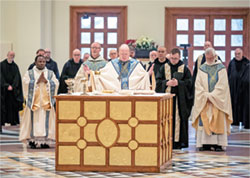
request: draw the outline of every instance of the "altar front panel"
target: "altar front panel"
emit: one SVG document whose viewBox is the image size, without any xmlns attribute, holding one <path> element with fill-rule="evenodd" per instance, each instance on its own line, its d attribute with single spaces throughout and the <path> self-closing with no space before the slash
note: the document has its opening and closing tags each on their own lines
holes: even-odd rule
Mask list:
<svg viewBox="0 0 250 178">
<path fill-rule="evenodd" d="M 56 170 L 63 170 L 102 171 L 124 171 L 159 172 L 161 166 L 167 163 L 172 157 L 171 123 L 172 103 L 171 95 L 163 97 L 123 96 L 57 96 L 57 105 L 56 144 Z"/>
</svg>

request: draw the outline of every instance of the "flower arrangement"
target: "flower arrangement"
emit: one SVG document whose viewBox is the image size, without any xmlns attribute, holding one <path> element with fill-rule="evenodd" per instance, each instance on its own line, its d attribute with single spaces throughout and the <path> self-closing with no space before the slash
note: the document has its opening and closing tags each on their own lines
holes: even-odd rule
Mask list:
<svg viewBox="0 0 250 178">
<path fill-rule="evenodd" d="M 147 37 L 142 37 L 138 39 L 137 39 L 135 43 L 136 43 L 136 48 L 140 50 L 154 50 L 156 49 L 155 42 L 151 39 Z"/>
<path fill-rule="evenodd" d="M 137 58 L 149 58 L 149 55 L 150 51 L 158 49 L 157 48 L 157 46 L 153 40 L 147 37 L 142 37 L 136 40 L 134 39 L 130 39 L 126 41 L 126 45 L 127 44 L 130 46 L 134 47 L 136 51 L 135 56 Z"/>
<path fill-rule="evenodd" d="M 151 51 L 152 50 L 156 50 L 157 48 L 157 46 L 156 46 L 154 41 L 151 39 L 147 37 L 142 37 L 136 40 L 134 39 L 130 39 L 126 41 L 126 45 L 127 43 L 129 46 L 133 46 L 133 47 L 137 49 L 135 50 L 147 50 Z"/>
</svg>

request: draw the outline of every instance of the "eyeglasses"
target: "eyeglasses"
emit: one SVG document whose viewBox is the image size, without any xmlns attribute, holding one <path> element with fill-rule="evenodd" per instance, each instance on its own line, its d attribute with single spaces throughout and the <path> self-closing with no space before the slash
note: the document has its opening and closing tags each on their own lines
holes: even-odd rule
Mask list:
<svg viewBox="0 0 250 178">
<path fill-rule="evenodd" d="M 74 56 L 80 56 L 80 54 L 74 54 Z"/>
<path fill-rule="evenodd" d="M 91 49 L 102 49 L 99 47 L 91 47 Z"/>
<path fill-rule="evenodd" d="M 165 53 L 165 51 L 156 51 L 159 53 Z"/>
</svg>

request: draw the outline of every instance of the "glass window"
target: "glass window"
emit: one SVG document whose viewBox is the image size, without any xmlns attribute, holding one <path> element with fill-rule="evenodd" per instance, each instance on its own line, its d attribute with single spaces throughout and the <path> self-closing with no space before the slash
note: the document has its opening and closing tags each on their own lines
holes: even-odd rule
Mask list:
<svg viewBox="0 0 250 178">
<path fill-rule="evenodd" d="M 224 19 L 214 19 L 214 31 L 225 31 L 226 29 L 226 20 Z"/>
<path fill-rule="evenodd" d="M 202 50 L 194 50 L 193 53 L 193 61 L 196 62 L 196 61 L 199 56 L 200 55 L 204 53 L 204 51 Z"/>
<path fill-rule="evenodd" d="M 89 18 L 81 18 L 81 28 L 84 29 L 90 29 L 91 27 L 91 17 L 87 17 Z"/>
<path fill-rule="evenodd" d="M 101 48 L 100 55 L 101 56 L 104 58 L 104 48 Z"/>
<path fill-rule="evenodd" d="M 104 27 L 104 17 L 95 17 L 94 20 L 94 28 L 97 29 L 103 29 Z"/>
<path fill-rule="evenodd" d="M 184 58 L 183 55 L 183 51 L 184 50 L 180 49 L 180 58 L 183 62 Z M 188 60 L 188 57 L 187 58 Z"/>
<path fill-rule="evenodd" d="M 231 19 L 231 30 L 234 31 L 243 31 L 243 19 Z"/>
<path fill-rule="evenodd" d="M 231 35 L 231 46 L 243 46 L 243 35 Z"/>
<path fill-rule="evenodd" d="M 85 53 L 89 53 L 90 55 L 90 48 L 81 48 L 81 57 L 83 60 L 83 56 Z"/>
<path fill-rule="evenodd" d="M 214 46 L 225 46 L 226 40 L 226 39 L 225 35 L 214 35 Z"/>
<path fill-rule="evenodd" d="M 231 59 L 230 57 L 231 61 L 235 56 L 235 50 L 231 50 Z"/>
<path fill-rule="evenodd" d="M 194 19 L 194 31 L 205 31 L 206 25 L 206 20 L 204 19 Z"/>
<path fill-rule="evenodd" d="M 108 29 L 117 29 L 117 19 L 119 18 L 115 17 L 109 17 L 107 18 L 108 20 Z"/>
<path fill-rule="evenodd" d="M 205 40 L 205 35 L 194 35 L 194 39 L 193 40 L 194 46 L 204 46 Z"/>
<path fill-rule="evenodd" d="M 177 19 L 177 31 L 188 31 L 189 29 L 189 24 L 188 21 L 189 23 L 188 19 Z"/>
<path fill-rule="evenodd" d="M 94 35 L 94 40 L 95 42 L 99 42 L 101 44 L 105 43 L 104 42 L 104 33 L 102 32 L 95 32 Z"/>
<path fill-rule="evenodd" d="M 216 54 L 221 58 L 222 62 L 225 62 L 225 57 L 226 59 L 225 54 L 225 50 L 216 50 Z"/>
<path fill-rule="evenodd" d="M 90 44 L 91 40 L 91 33 L 89 32 L 82 32 L 81 35 L 81 44 Z"/>
<path fill-rule="evenodd" d="M 180 46 L 180 44 L 188 44 L 188 35 L 180 35 L 182 34 L 178 35 L 180 34 L 176 35 L 177 36 L 176 41 L 177 44 L 175 45 Z"/>
<path fill-rule="evenodd" d="M 108 38 L 107 41 L 108 44 L 117 44 L 117 33 L 115 32 L 110 32 L 106 34 L 108 35 L 107 38 Z"/>
</svg>

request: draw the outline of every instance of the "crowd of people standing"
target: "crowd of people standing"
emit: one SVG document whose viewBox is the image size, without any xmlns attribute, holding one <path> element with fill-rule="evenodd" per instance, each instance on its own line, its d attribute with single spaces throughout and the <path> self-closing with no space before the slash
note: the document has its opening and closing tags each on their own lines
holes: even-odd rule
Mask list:
<svg viewBox="0 0 250 178">
<path fill-rule="evenodd" d="M 125 44 L 121 45 L 118 51 L 114 50 L 110 50 L 109 59 L 105 59 L 100 55 L 101 49 L 101 44 L 95 42 L 91 44 L 91 54 L 84 54 L 82 59 L 80 49 L 73 50 L 72 57 L 64 65 L 60 76 L 57 64 L 51 57 L 51 52 L 48 48 L 37 50 L 34 62 L 29 66 L 27 71 L 23 77 L 21 77 L 18 67 L 14 60 L 15 54 L 13 51 L 8 52 L 7 59 L 1 61 L 1 126 L 7 123 L 14 125 L 19 124 L 19 111 L 23 111 L 23 113 L 20 126 L 20 141 L 32 148 L 48 148 L 50 144 L 55 138 L 55 101 L 53 97 L 58 94 L 67 93 L 67 87 L 65 80 L 71 78 L 75 78 L 77 86 L 78 78 L 80 80 L 84 76 L 92 76 L 92 83 L 97 91 L 106 89 L 115 90 L 127 89 L 140 90 L 149 90 L 150 87 L 158 93 L 165 93 L 167 92 L 175 94 L 173 101 L 173 149 L 179 149 L 188 147 L 188 121 L 191 116 L 192 120 L 192 125 L 196 130 L 197 134 L 196 139 L 196 144 L 200 151 L 206 150 L 221 151 L 225 150 L 227 143 L 227 136 L 230 132 L 230 124 L 237 125 L 243 124 L 244 128 L 249 129 L 249 60 L 243 56 L 243 51 L 239 47 L 235 51 L 235 56 L 231 61 L 227 70 L 220 58 L 216 53 L 210 41 L 206 41 L 204 45 L 204 53 L 199 56 L 195 62 L 194 70 L 192 74 L 188 67 L 182 62 L 180 50 L 174 47 L 168 55 L 165 46 L 159 46 L 157 51 L 151 51 L 149 55 L 150 59 L 148 65 L 143 65 L 139 60 L 135 59 L 134 52 L 129 46 Z M 96 78 L 92 71 L 98 71 L 101 70 L 101 75 Z M 83 87 L 76 86 L 76 92 Z M 27 105 L 23 109 L 23 103 Z"/>
</svg>

